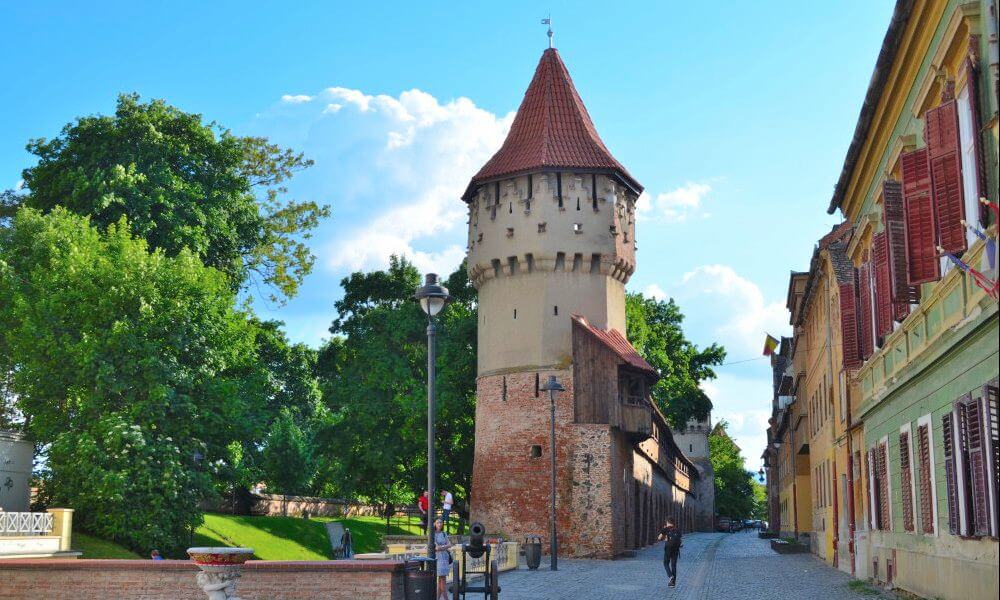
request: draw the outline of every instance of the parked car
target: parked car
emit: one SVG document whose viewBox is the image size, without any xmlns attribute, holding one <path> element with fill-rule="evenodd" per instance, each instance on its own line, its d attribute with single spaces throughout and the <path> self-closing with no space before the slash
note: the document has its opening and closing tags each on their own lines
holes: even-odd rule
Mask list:
<svg viewBox="0 0 1000 600">
<path fill-rule="evenodd" d="M 731 532 L 732 522 L 729 517 L 717 517 L 716 522 L 716 530 L 722 532 Z"/>
</svg>

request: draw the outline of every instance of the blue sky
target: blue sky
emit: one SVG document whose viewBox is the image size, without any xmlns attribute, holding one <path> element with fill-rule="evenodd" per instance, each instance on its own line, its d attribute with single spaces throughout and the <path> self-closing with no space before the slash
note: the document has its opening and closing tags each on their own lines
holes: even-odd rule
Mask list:
<svg viewBox="0 0 1000 600">
<path fill-rule="evenodd" d="M 330 204 L 333 214 L 311 241 L 318 263 L 299 296 L 281 308 L 257 300 L 258 313 L 285 321 L 291 338 L 317 345 L 327 333 L 341 278 L 353 269 L 379 268 L 391 251 L 408 253 L 421 268 L 449 272 L 462 257 L 465 212 L 459 196 L 469 177 L 499 146 L 547 40 L 540 19 L 552 12 L 556 44 L 606 145 L 646 188 L 638 232 L 638 268 L 629 288 L 676 298 L 686 314 L 688 335 L 698 343 L 723 342 L 732 362 L 759 357 L 764 332 L 788 333 L 784 301 L 789 270 L 805 270 L 814 243 L 838 218 L 825 214 L 892 9 L 892 0 L 845 0 L 838 2 L 567 2 L 440 3 L 222 2 L 1 2 L 0 16 L 0 188 L 15 187 L 32 158 L 23 148 L 31 137 L 51 137 L 78 115 L 111 112 L 120 91 L 160 98 L 244 134 L 265 135 L 307 153 L 317 164 L 291 185 L 293 195 Z M 770 391 L 766 359 L 720 367 L 718 379 L 706 385 L 716 403 L 716 416 L 728 419 L 751 468 L 759 466 Z"/>
</svg>

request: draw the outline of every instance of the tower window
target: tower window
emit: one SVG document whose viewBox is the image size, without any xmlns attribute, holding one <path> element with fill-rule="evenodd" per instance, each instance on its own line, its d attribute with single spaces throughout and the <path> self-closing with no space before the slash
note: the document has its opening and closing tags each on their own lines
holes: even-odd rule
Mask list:
<svg viewBox="0 0 1000 600">
<path fill-rule="evenodd" d="M 514 233 L 514 229 L 513 227 L 510 227 L 506 228 L 506 233 L 507 237 L 513 237 Z"/>
<path fill-rule="evenodd" d="M 527 177 L 528 190 L 527 197 L 530 200 L 533 196 L 533 179 L 531 174 L 530 173 Z"/>
<path fill-rule="evenodd" d="M 582 270 L 582 253 L 575 253 L 573 259 L 572 271 L 577 272 Z"/>
<path fill-rule="evenodd" d="M 580 199 L 581 198 L 577 197 L 576 208 L 577 211 L 581 210 L 581 206 Z"/>
<path fill-rule="evenodd" d="M 689 444 L 689 453 L 693 453 L 693 444 Z"/>
<path fill-rule="evenodd" d="M 530 457 L 534 459 L 541 458 L 542 450 L 540 445 L 532 445 L 530 449 Z"/>
<path fill-rule="evenodd" d="M 542 233 L 546 232 L 547 224 L 546 222 L 539 222 L 537 228 L 538 226 L 538 233 Z"/>
<path fill-rule="evenodd" d="M 517 319 L 517 308 L 513 309 L 513 319 Z"/>
<path fill-rule="evenodd" d="M 532 273 L 534 268 L 533 253 L 526 253 L 525 257 L 526 263 L 526 268 L 528 273 Z"/>
<path fill-rule="evenodd" d="M 503 401 L 507 401 L 507 383 L 506 376 L 504 376 L 502 380 L 502 399 Z"/>
<path fill-rule="evenodd" d="M 574 223 L 573 225 L 573 229 L 574 233 L 579 234 L 581 234 L 583 230 L 582 227 L 582 223 Z"/>
<path fill-rule="evenodd" d="M 558 306 L 556 305 L 552 308 L 554 308 L 553 313 L 556 316 L 558 316 L 559 312 Z"/>
<path fill-rule="evenodd" d="M 512 202 L 509 202 L 509 214 L 512 214 Z"/>
<path fill-rule="evenodd" d="M 590 268 L 591 273 L 600 273 L 601 254 L 596 253 L 592 254 Z"/>
<path fill-rule="evenodd" d="M 535 397 L 539 397 L 540 393 L 540 374 L 536 372 L 535 379 L 535 384 L 534 393 Z"/>
<path fill-rule="evenodd" d="M 562 185 L 561 173 L 557 172 L 556 174 L 557 192 L 558 202 L 558 206 L 560 209 L 564 208 L 563 204 Z"/>
</svg>

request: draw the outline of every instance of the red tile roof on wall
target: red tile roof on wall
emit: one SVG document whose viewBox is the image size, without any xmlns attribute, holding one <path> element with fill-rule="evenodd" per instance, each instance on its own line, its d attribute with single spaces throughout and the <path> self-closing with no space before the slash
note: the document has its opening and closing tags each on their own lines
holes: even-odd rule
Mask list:
<svg viewBox="0 0 1000 600">
<path fill-rule="evenodd" d="M 584 316 L 572 315 L 573 321 L 586 330 L 600 342 L 614 352 L 631 367 L 644 371 L 658 378 L 659 374 L 638 352 L 621 332 L 615 329 L 605 330 L 590 325 Z"/>
<path fill-rule="evenodd" d="M 488 181 L 536 170 L 560 168 L 598 170 L 612 173 L 638 193 L 642 191 L 642 187 L 611 154 L 601 139 L 557 51 L 551 48 L 545 50 L 503 145 L 472 179 L 464 198 L 471 197 L 477 186 Z"/>
</svg>

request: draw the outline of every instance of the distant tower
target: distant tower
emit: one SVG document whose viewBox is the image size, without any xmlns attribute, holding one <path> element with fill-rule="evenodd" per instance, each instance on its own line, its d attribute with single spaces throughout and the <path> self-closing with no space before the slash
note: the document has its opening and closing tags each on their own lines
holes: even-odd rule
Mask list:
<svg viewBox="0 0 1000 600">
<path fill-rule="evenodd" d="M 472 518 L 483 522 L 489 530 L 515 539 L 531 533 L 549 537 L 549 401 L 539 385 L 554 374 L 565 388 L 557 402 L 558 521 L 562 551 L 577 556 L 614 556 L 652 542 L 658 519 L 670 516 L 690 522 L 691 504 L 687 502 L 690 463 L 678 453 L 661 414 L 649 401 L 649 389 L 659 376 L 625 339 L 625 285 L 635 268 L 635 207 L 642 187 L 608 151 L 589 116 L 556 49 L 545 49 L 504 144 L 472 179 L 463 197 L 469 208 L 468 273 L 478 292 L 479 310 L 475 459 L 471 495 Z"/>
<path fill-rule="evenodd" d="M 715 520 L 714 497 L 714 470 L 711 463 L 708 439 L 712 432 L 711 416 L 710 414 L 703 420 L 689 419 L 684 429 L 672 432 L 674 439 L 678 447 L 696 466 L 701 476 L 695 486 L 698 502 L 695 508 L 695 517 L 694 528 L 699 531 L 714 531 Z"/>
</svg>

